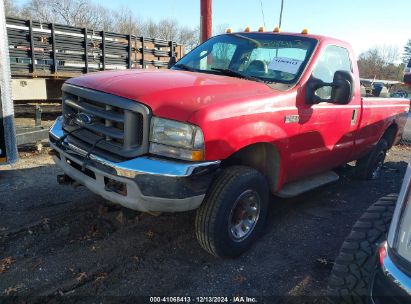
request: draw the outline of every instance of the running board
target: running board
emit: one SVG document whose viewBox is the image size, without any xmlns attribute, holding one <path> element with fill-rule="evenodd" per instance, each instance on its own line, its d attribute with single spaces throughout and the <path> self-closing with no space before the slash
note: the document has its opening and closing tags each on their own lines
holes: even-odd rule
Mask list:
<svg viewBox="0 0 411 304">
<path fill-rule="evenodd" d="M 327 172 L 305 178 L 304 179 L 289 183 L 284 185 L 281 191 L 274 194 L 278 196 L 284 198 L 288 198 L 297 196 L 308 191 L 338 180 L 340 176 L 333 171 L 329 171 Z"/>
</svg>

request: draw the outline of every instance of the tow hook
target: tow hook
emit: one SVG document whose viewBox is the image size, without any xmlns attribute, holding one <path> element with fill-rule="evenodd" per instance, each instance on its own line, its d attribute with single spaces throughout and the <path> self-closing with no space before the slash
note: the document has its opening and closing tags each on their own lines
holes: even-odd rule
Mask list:
<svg viewBox="0 0 411 304">
<path fill-rule="evenodd" d="M 125 183 L 111 179 L 107 177 L 104 177 L 105 186 L 105 190 L 109 192 L 114 192 L 123 196 L 127 196 L 127 187 Z"/>
<path fill-rule="evenodd" d="M 57 175 L 57 182 L 61 185 L 69 185 L 74 183 L 75 181 L 69 176 L 65 174 L 60 174 L 62 175 Z"/>
<path fill-rule="evenodd" d="M 63 175 L 57 175 L 57 182 L 61 185 L 71 185 L 75 188 L 82 186 L 83 185 L 74 180 L 69 176 L 65 174 L 61 174 Z"/>
<path fill-rule="evenodd" d="M 48 151 L 48 155 L 53 156 L 59 156 L 59 154 L 56 150 L 52 149 Z"/>
</svg>

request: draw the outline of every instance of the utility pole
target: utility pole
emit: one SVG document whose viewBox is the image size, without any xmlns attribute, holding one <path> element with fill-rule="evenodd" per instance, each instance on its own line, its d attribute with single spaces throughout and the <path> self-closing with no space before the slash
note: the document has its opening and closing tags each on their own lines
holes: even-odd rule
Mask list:
<svg viewBox="0 0 411 304">
<path fill-rule="evenodd" d="M 0 0 L 0 164 L 11 163 L 16 162 L 18 158 L 16 142 L 16 136 L 14 122 L 14 109 L 11 94 L 11 80 L 10 63 L 8 47 L 8 39 L 7 35 L 4 0 Z"/>
<path fill-rule="evenodd" d="M 203 42 L 210 38 L 212 35 L 212 0 L 201 0 L 201 9 L 200 26 L 201 38 L 201 42 Z"/>
<path fill-rule="evenodd" d="M 281 28 L 282 21 L 282 17 L 283 11 L 284 0 L 281 0 L 281 6 L 279 19 L 279 23 L 278 27 Z"/>
</svg>

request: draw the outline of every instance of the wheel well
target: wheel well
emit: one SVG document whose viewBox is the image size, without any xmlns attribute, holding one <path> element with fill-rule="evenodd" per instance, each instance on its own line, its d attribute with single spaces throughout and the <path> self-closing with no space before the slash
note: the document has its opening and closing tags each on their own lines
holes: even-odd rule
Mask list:
<svg viewBox="0 0 411 304">
<path fill-rule="evenodd" d="M 223 168 L 234 165 L 243 165 L 251 167 L 257 170 L 265 176 L 267 180 L 269 186 L 272 191 L 276 190 L 278 186 L 279 177 L 280 169 L 280 156 L 278 151 L 274 145 L 267 143 L 256 143 L 245 147 L 231 155 L 231 156 L 223 161 L 221 165 Z"/>
<path fill-rule="evenodd" d="M 390 125 L 384 133 L 382 137 L 383 138 L 387 141 L 388 145 L 389 149 L 390 148 L 393 146 L 398 130 L 398 126 L 394 123 Z"/>
</svg>

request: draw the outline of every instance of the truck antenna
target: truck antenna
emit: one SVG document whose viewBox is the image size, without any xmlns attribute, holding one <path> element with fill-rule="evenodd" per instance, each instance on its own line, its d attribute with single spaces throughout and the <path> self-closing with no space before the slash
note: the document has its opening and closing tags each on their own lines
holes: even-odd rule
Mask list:
<svg viewBox="0 0 411 304">
<path fill-rule="evenodd" d="M 265 19 L 264 10 L 262 0 L 260 0 L 260 4 L 261 10 L 263 21 L 264 28 L 266 28 Z"/>
<path fill-rule="evenodd" d="M 281 28 L 282 21 L 282 17 L 283 11 L 284 0 L 281 0 L 281 6 L 279 20 L 279 28 Z"/>
</svg>

